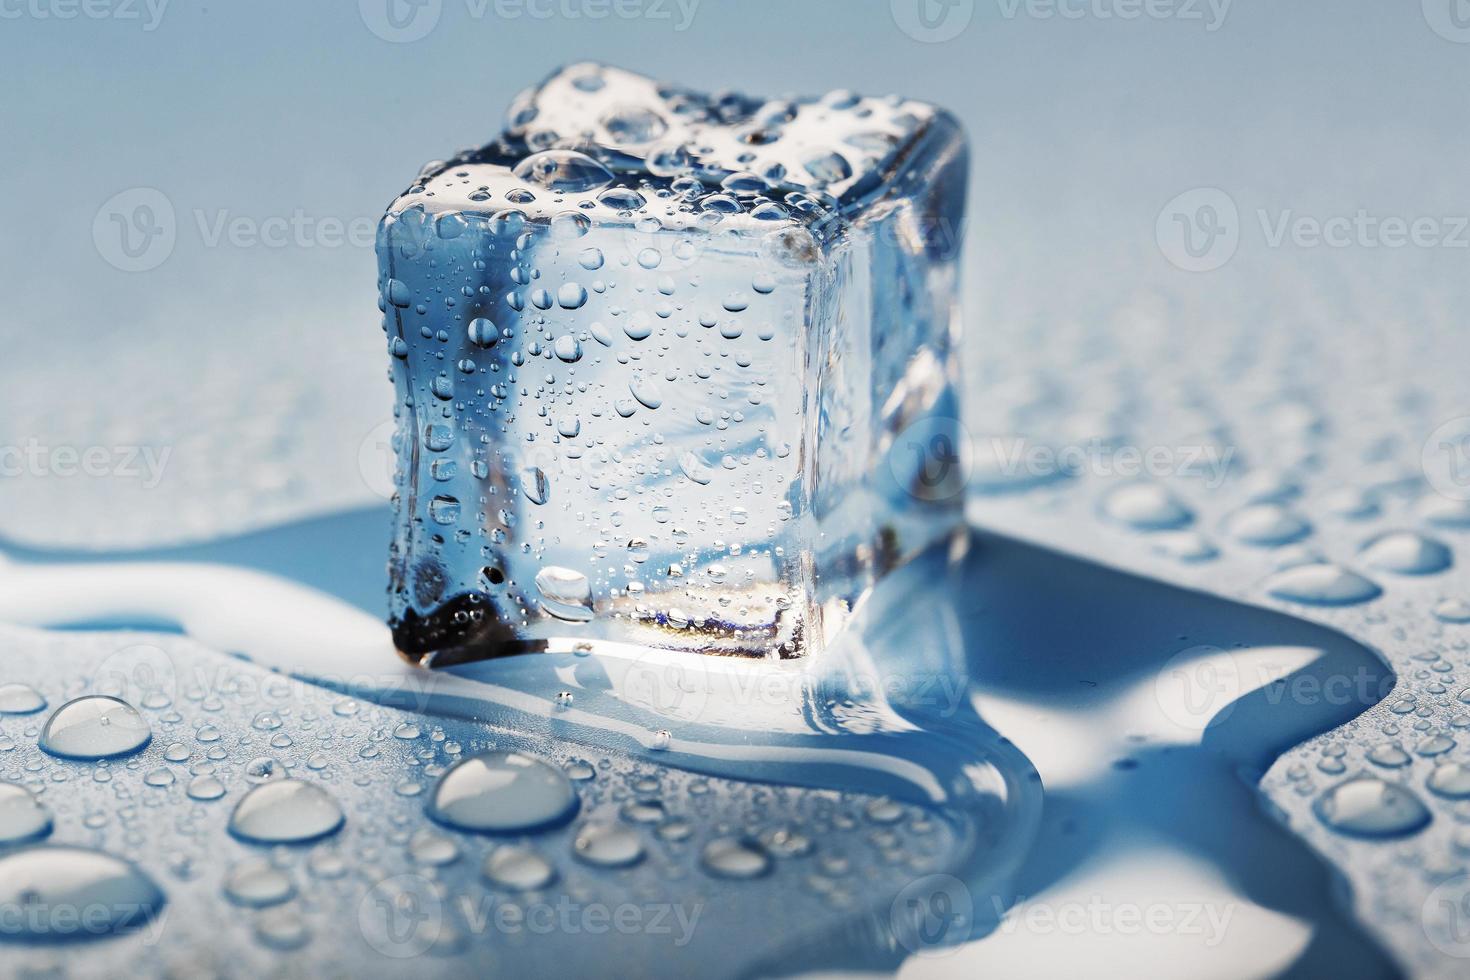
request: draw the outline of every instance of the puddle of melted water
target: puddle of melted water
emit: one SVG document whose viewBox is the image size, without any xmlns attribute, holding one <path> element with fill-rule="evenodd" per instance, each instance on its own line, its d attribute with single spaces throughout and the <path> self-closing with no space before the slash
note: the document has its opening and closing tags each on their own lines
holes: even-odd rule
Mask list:
<svg viewBox="0 0 1470 980">
<path fill-rule="evenodd" d="M 497 828 L 444 825 L 462 844 L 416 851 L 452 855 L 445 874 L 381 861 L 385 831 L 362 811 L 377 756 L 355 757 L 342 841 L 319 846 L 306 861 L 333 868 L 334 847 L 368 848 L 377 874 L 354 878 L 359 912 L 374 895 L 386 909 L 454 908 L 425 952 L 435 972 L 458 973 L 469 966 L 642 964 L 649 974 L 769 975 L 833 969 L 896 970 L 911 974 L 1149 976 L 1394 975 L 1394 966 L 1339 909 L 1330 870 L 1263 808 L 1253 784 L 1282 749 L 1348 720 L 1385 695 L 1393 680 L 1377 657 L 1340 636 L 1289 618 L 1170 588 L 986 534 L 953 573 L 933 554 L 904 572 L 865 609 L 854 637 L 822 665 L 775 667 L 634 651 L 625 657 L 529 656 L 429 674 L 399 663 L 380 619 L 384 514 L 345 514 L 216 544 L 88 560 L 79 555 L 13 553 L 0 572 L 0 620 L 50 627 L 175 627 L 209 646 L 326 686 L 320 702 L 339 718 L 401 716 L 386 728 L 407 746 L 438 736 L 391 776 L 393 801 L 375 803 L 403 816 L 385 836 L 423 834 L 441 781 L 475 749 L 518 752 L 557 763 L 581 793 L 580 814 L 534 834 L 521 852 L 483 841 Z M 485 943 L 459 905 L 485 888 L 587 899 L 582 873 L 615 874 L 610 894 L 689 912 L 695 894 L 712 902 L 684 945 L 559 928 L 550 944 Z M 345 924 L 321 916 L 300 935 L 275 918 L 254 924 L 256 947 L 289 946 L 324 963 L 398 950 L 376 933 L 371 908 L 346 946 L 329 938 Z M 278 751 L 301 778 L 343 767 L 295 741 Z M 292 725 L 264 711 L 247 721 L 251 740 L 276 742 Z M 1337 677 L 1353 678 L 1363 696 L 1304 698 L 1306 681 L 1325 691 Z M 137 766 L 146 773 L 169 757 L 171 734 L 160 731 Z M 189 776 L 229 786 L 230 757 Z M 184 759 L 211 762 L 204 727 L 196 728 Z M 41 665 L 19 677 L 57 702 Z M 152 655 L 135 653 L 120 670 L 126 680 Z M 152 790 L 182 793 L 183 779 Z M 1142 915 L 1163 927 L 1126 926 Z"/>
</svg>

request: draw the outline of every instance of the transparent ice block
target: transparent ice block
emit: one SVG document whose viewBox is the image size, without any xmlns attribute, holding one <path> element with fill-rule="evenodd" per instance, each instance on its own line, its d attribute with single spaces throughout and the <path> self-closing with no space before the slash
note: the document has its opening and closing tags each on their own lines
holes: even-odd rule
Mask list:
<svg viewBox="0 0 1470 980">
<path fill-rule="evenodd" d="M 532 650 L 572 652 L 645 648 L 784 659 L 814 654 L 830 642 L 877 579 L 962 523 L 958 471 L 942 453 L 957 440 L 957 250 L 967 174 L 963 132 L 948 113 L 919 102 L 834 92 L 820 98 L 755 99 L 735 94 L 701 95 L 598 64 L 567 67 L 514 101 L 504 134 L 485 147 L 428 165 L 381 219 L 378 241 L 380 299 L 397 399 L 395 530 L 390 559 L 390 621 L 401 653 L 433 667 Z"/>
</svg>

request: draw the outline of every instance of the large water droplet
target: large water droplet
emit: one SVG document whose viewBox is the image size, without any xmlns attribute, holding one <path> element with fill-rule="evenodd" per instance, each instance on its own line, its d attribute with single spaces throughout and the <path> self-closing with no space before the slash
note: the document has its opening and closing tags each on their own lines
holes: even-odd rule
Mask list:
<svg viewBox="0 0 1470 980">
<path fill-rule="evenodd" d="M 570 150 L 546 150 L 526 157 L 514 166 L 513 173 L 519 180 L 564 193 L 580 193 L 592 191 L 608 186 L 614 179 L 613 174 L 599 162 L 586 154 Z"/>
<path fill-rule="evenodd" d="M 1374 776 L 1363 774 L 1332 787 L 1314 803 L 1314 810 L 1323 823 L 1340 832 L 1355 836 L 1374 838 L 1408 835 L 1425 826 L 1432 819 L 1429 811 L 1412 791 Z"/>
<path fill-rule="evenodd" d="M 638 834 L 630 828 L 607 822 L 590 822 L 580 828 L 573 844 L 575 857 L 584 862 L 603 867 L 626 867 L 638 863 L 644 857 L 644 849 Z"/>
<path fill-rule="evenodd" d="M 577 571 L 557 566 L 546 566 L 535 576 L 535 583 L 541 595 L 539 605 L 550 615 L 568 622 L 586 622 L 592 618 L 592 600 L 590 584 L 586 576 Z"/>
<path fill-rule="evenodd" d="M 151 739 L 151 731 L 148 724 L 134 707 L 121 699 L 104 695 L 88 695 L 69 701 L 57 709 L 47 721 L 39 740 L 39 747 L 48 753 L 62 758 L 92 760 L 127 755 L 142 749 Z"/>
<path fill-rule="evenodd" d="M 230 818 L 229 829 L 234 836 L 248 842 L 266 844 L 307 842 L 332 834 L 342 826 L 345 817 L 335 799 L 318 785 L 294 779 L 287 779 L 264 783 L 256 786 L 240 800 Z"/>
<path fill-rule="evenodd" d="M 69 846 L 37 845 L 0 857 L 0 907 L 17 914 L 0 915 L 0 937 L 36 942 L 56 942 L 95 938 L 137 927 L 152 919 L 165 905 L 165 895 L 149 877 L 132 864 L 99 851 Z"/>
<path fill-rule="evenodd" d="M 1384 534 L 1369 540 L 1361 550 L 1362 561 L 1369 567 L 1402 575 L 1422 575 L 1438 573 L 1450 567 L 1453 559 L 1451 550 L 1441 542 L 1410 531 L 1397 531 Z"/>
<path fill-rule="evenodd" d="M 8 714 L 12 715 L 36 713 L 45 708 L 47 703 L 43 696 L 29 685 L 18 683 L 0 685 L 0 714 Z"/>
<path fill-rule="evenodd" d="M 24 786 L 8 782 L 0 782 L 0 845 L 10 845 L 44 838 L 52 831 L 52 818 L 47 808 Z"/>
<path fill-rule="evenodd" d="M 1273 575 L 1265 584 L 1266 589 L 1273 597 L 1309 605 L 1336 606 L 1356 604 L 1372 600 L 1381 594 L 1381 590 L 1375 583 L 1356 573 L 1327 562 L 1313 562 L 1292 567 Z"/>
<path fill-rule="evenodd" d="M 732 879 L 748 879 L 758 877 L 768 872 L 772 864 L 770 857 L 757 842 L 741 838 L 725 837 L 709 841 L 701 851 L 701 865 L 705 871 L 717 877 Z"/>
<path fill-rule="evenodd" d="M 536 758 L 517 752 L 489 751 L 464 759 L 444 774 L 435 788 L 428 810 L 430 816 L 442 823 L 459 829 L 487 833 L 522 833 L 558 825 L 571 819 L 579 807 L 579 799 L 568 778 L 560 769 Z"/>
<path fill-rule="evenodd" d="M 1470 767 L 1457 762 L 1446 762 L 1435 768 L 1428 778 L 1426 784 L 1430 790 L 1441 796 L 1452 799 L 1463 799 L 1470 798 Z"/>
</svg>

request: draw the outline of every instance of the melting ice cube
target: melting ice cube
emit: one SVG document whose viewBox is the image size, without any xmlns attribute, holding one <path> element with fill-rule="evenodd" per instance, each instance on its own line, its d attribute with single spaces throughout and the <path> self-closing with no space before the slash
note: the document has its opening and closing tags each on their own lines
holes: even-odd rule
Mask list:
<svg viewBox="0 0 1470 980">
<path fill-rule="evenodd" d="M 793 658 L 821 650 L 880 575 L 954 530 L 961 520 L 956 343 L 957 247 L 966 179 L 966 151 L 959 125 L 941 109 L 895 97 L 756 98 L 698 94 L 612 68 L 587 63 L 564 69 L 514 101 L 504 133 L 487 146 L 429 166 L 389 208 L 379 227 L 380 300 L 397 397 L 396 529 L 390 564 L 391 621 L 400 651 L 432 666 L 532 650 L 612 650 L 624 645 L 743 656 Z"/>
</svg>

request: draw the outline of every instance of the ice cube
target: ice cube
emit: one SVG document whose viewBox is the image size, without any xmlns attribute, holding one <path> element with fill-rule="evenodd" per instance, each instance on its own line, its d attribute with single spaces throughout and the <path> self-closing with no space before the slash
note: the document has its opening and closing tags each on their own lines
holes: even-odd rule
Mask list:
<svg viewBox="0 0 1470 980">
<path fill-rule="evenodd" d="M 967 176 L 964 136 L 950 115 L 924 103 L 835 92 L 820 98 L 757 99 L 735 94 L 701 95 L 610 67 L 585 63 L 564 69 L 514 101 L 504 133 L 489 145 L 428 166 L 383 217 L 379 230 L 380 299 L 396 393 L 398 466 L 389 614 L 400 652 L 434 667 L 517 652 L 664 649 L 749 657 L 798 658 L 826 647 L 876 580 L 899 563 L 956 531 L 961 519 L 957 389 L 957 244 Z"/>
</svg>

